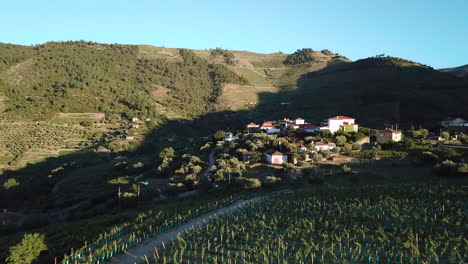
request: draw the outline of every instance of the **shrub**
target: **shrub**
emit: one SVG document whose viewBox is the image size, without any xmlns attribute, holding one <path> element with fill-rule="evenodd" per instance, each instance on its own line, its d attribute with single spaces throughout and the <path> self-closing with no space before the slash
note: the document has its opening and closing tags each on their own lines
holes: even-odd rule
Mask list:
<svg viewBox="0 0 468 264">
<path fill-rule="evenodd" d="M 441 163 L 442 164 L 437 164 L 434 168 L 435 173 L 440 176 L 454 176 L 457 172 L 457 164 L 454 162 L 450 160 L 446 160 Z"/>
<path fill-rule="evenodd" d="M 7 264 L 30 264 L 39 257 L 41 252 L 48 250 L 45 241 L 45 235 L 37 233 L 31 234 L 26 233 L 23 238 L 21 242 L 15 246 L 10 247 L 9 251 L 10 255 L 7 259 Z"/>
<path fill-rule="evenodd" d="M 448 131 L 444 131 L 441 133 L 441 137 L 446 140 L 450 138 L 450 133 Z"/>
<path fill-rule="evenodd" d="M 3 185 L 4 189 L 7 190 L 11 189 L 12 188 L 20 186 L 20 183 L 13 178 L 11 178 L 7 180 Z"/>
<path fill-rule="evenodd" d="M 348 144 L 345 144 L 342 149 L 342 153 L 346 155 L 350 155 L 352 151 L 352 145 Z"/>
<path fill-rule="evenodd" d="M 265 181 L 264 179 L 264 184 L 268 186 L 274 186 L 281 182 L 281 178 L 273 176 L 266 176 Z"/>
<path fill-rule="evenodd" d="M 80 122 L 80 125 L 86 127 L 91 127 L 93 124 L 94 123 L 90 120 L 84 120 Z"/>
<path fill-rule="evenodd" d="M 346 174 L 351 172 L 351 168 L 349 166 L 345 165 L 343 165 L 342 168 L 343 173 L 345 173 Z"/>
<path fill-rule="evenodd" d="M 355 143 L 353 144 L 352 145 L 352 150 L 357 150 L 358 151 L 362 150 L 362 145 L 358 144 L 359 143 Z"/>
<path fill-rule="evenodd" d="M 261 182 L 259 179 L 251 178 L 241 178 L 243 177 L 236 179 L 236 183 L 241 184 L 243 188 L 248 189 L 253 189 L 260 188 L 261 186 Z"/>
<path fill-rule="evenodd" d="M 342 136 L 338 136 L 334 139 L 336 139 L 336 144 L 339 146 L 343 146 L 347 141 L 347 140 L 346 136 L 340 135 Z"/>
</svg>

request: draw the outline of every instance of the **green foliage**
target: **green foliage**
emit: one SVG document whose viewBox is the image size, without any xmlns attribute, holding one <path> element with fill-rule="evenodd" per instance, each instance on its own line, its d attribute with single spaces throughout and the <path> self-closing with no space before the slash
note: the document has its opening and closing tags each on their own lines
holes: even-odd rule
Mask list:
<svg viewBox="0 0 468 264">
<path fill-rule="evenodd" d="M 350 173 L 351 172 L 351 168 L 349 166 L 345 165 L 343 165 L 342 168 L 343 173 Z"/>
<path fill-rule="evenodd" d="M 329 56 L 334 56 L 335 54 L 329 50 L 328 49 L 325 49 L 321 50 L 322 53 Z"/>
<path fill-rule="evenodd" d="M 440 136 L 444 139 L 446 140 L 450 138 L 450 133 L 447 131 L 442 131 Z"/>
<path fill-rule="evenodd" d="M 20 184 L 16 179 L 12 178 L 8 179 L 5 183 L 4 181 L 3 188 L 6 190 L 20 186 Z"/>
<path fill-rule="evenodd" d="M 336 143 L 338 146 L 342 146 L 347 142 L 347 138 L 344 136 L 336 136 Z"/>
<path fill-rule="evenodd" d="M 353 143 L 355 144 L 352 144 L 352 150 L 354 150 L 358 151 L 362 150 L 362 145 L 361 145 L 357 143 Z"/>
<path fill-rule="evenodd" d="M 34 260 L 38 258 L 41 252 L 47 250 L 47 246 L 45 243 L 45 237 L 43 234 L 35 233 L 32 234 L 26 233 L 21 241 L 18 245 L 10 247 L 10 255 L 7 259 L 7 264 L 31 264 Z"/>
<path fill-rule="evenodd" d="M 454 162 L 450 160 L 446 160 L 441 163 L 436 165 L 434 168 L 435 173 L 440 176 L 452 176 L 456 175 L 458 168 L 457 163 Z"/>
<path fill-rule="evenodd" d="M 242 186 L 243 188 L 248 189 L 256 189 L 261 187 L 261 182 L 259 179 L 253 178 L 248 178 L 240 177 L 236 179 L 236 184 L 238 184 Z"/>
<path fill-rule="evenodd" d="M 185 236 L 183 241 L 178 241 L 159 252 L 159 259 L 150 263 L 160 263 L 163 259 L 170 263 L 268 263 L 377 263 L 379 259 L 391 263 L 463 263 L 465 243 L 464 222 L 464 191 L 461 185 L 405 185 L 362 186 L 314 188 L 284 193 L 271 194 L 263 201 L 248 204 L 244 208 L 224 217 L 209 222 L 206 227 L 193 230 Z M 175 260 L 172 256 L 179 256 Z"/>
<path fill-rule="evenodd" d="M 0 49 L 6 53 L 0 52 L 0 72 L 4 73 L 0 79 L 0 91 L 8 98 L 6 111 L 4 117 L 9 119 L 22 118 L 32 119 L 46 118 L 57 112 L 104 112 L 109 120 L 137 116 L 147 116 L 155 118 L 161 118 L 156 111 L 156 101 L 170 110 L 186 116 L 196 116 L 207 112 L 220 94 L 222 83 L 230 83 L 247 84 L 246 80 L 224 66 L 219 64 L 211 64 L 195 55 L 191 50 L 180 50 L 181 62 L 168 61 L 162 58 L 146 59 L 139 58 L 139 47 L 131 45 L 108 45 L 82 41 L 80 42 L 52 42 L 32 47 L 17 46 L 1 44 Z M 7 69 L 20 64 L 19 70 L 5 73 Z M 169 90 L 166 95 L 162 90 Z"/>
<path fill-rule="evenodd" d="M 217 56 L 221 56 L 224 58 L 224 62 L 229 65 L 234 65 L 235 63 L 234 59 L 234 55 L 231 51 L 227 50 L 217 47 L 217 48 L 210 51 L 211 55 L 215 57 Z"/>
<path fill-rule="evenodd" d="M 312 55 L 315 51 L 309 48 L 304 48 L 298 50 L 292 54 L 288 55 L 285 60 L 284 63 L 287 65 L 303 64 L 304 63 L 312 62 L 316 61 L 316 58 Z"/>
<path fill-rule="evenodd" d="M 85 121 L 81 121 L 80 124 L 80 125 L 85 127 L 89 127 L 93 125 L 93 122 L 90 120 L 83 120 Z"/>
</svg>

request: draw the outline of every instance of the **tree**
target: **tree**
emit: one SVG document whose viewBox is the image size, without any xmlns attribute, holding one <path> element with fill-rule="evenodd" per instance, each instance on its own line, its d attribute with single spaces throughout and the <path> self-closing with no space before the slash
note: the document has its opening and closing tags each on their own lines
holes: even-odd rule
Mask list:
<svg viewBox="0 0 468 264">
<path fill-rule="evenodd" d="M 441 133 L 441 137 L 446 140 L 450 138 L 450 133 L 448 131 L 444 131 Z"/>
<path fill-rule="evenodd" d="M 342 149 L 343 153 L 347 155 L 349 155 L 352 151 L 352 145 L 350 144 L 344 144 L 343 148 Z"/>
<path fill-rule="evenodd" d="M 359 143 L 355 143 L 353 144 L 352 145 L 352 149 L 355 150 L 360 151 L 362 149 L 362 145 L 358 144 Z"/>
<path fill-rule="evenodd" d="M 6 259 L 8 264 L 31 264 L 39 256 L 41 252 L 47 250 L 47 247 L 45 243 L 45 235 L 37 233 L 31 234 L 26 233 L 23 238 L 21 242 L 15 246 L 10 247 L 9 251 L 11 255 Z"/>
<path fill-rule="evenodd" d="M 172 147 L 168 147 L 164 148 L 160 153 L 159 156 L 162 160 L 167 159 L 172 159 L 174 156 L 175 151 L 174 150 Z"/>
<path fill-rule="evenodd" d="M 214 134 L 213 135 L 214 139 L 219 140 L 224 138 L 225 136 L 225 132 L 221 130 L 218 131 Z"/>
<path fill-rule="evenodd" d="M 8 190 L 12 188 L 16 187 L 20 185 L 20 183 L 13 178 L 11 178 L 7 180 L 3 185 L 4 189 L 7 190 Z"/>
<path fill-rule="evenodd" d="M 347 141 L 347 140 L 346 136 L 342 135 L 341 136 L 337 136 L 336 139 L 336 140 L 337 143 L 335 143 L 339 146 L 343 146 Z"/>
</svg>

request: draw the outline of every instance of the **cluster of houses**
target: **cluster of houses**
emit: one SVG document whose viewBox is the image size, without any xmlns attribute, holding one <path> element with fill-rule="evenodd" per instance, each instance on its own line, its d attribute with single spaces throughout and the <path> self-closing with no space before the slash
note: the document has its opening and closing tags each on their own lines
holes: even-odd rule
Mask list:
<svg viewBox="0 0 468 264">
<path fill-rule="evenodd" d="M 285 118 L 281 120 L 275 121 L 266 121 L 260 125 L 253 123 L 247 125 L 247 130 L 250 132 L 254 132 L 259 130 L 263 130 L 268 134 L 280 134 L 286 131 L 291 128 L 308 133 L 315 133 L 324 130 L 330 131 L 333 134 L 338 131 L 353 132 L 358 132 L 358 124 L 355 123 L 355 118 L 348 117 L 344 116 L 334 116 L 336 117 L 329 118 L 324 124 L 320 125 L 315 125 L 307 122 L 301 118 L 297 118 L 292 120 Z"/>
<path fill-rule="evenodd" d="M 355 123 L 355 118 L 344 116 L 335 116 L 328 119 L 320 125 L 316 125 L 308 122 L 301 118 L 297 118 L 293 120 L 285 118 L 281 120 L 273 121 L 267 121 L 261 124 L 261 125 L 253 123 L 248 124 L 247 127 L 248 132 L 263 131 L 268 134 L 284 134 L 290 129 L 295 129 L 307 133 L 317 133 L 321 131 L 329 131 L 332 135 L 339 131 L 348 132 L 358 132 L 359 125 Z M 388 128 L 380 131 L 376 136 L 376 142 L 379 144 L 384 144 L 390 142 L 390 141 L 397 142 L 402 140 L 402 132 Z M 267 162 L 271 164 L 281 164 L 289 162 L 287 154 L 274 150 L 268 150 L 263 153 Z M 329 151 L 335 148 L 336 144 L 333 142 L 325 140 L 312 142 L 315 146 L 315 151 L 325 150 Z M 243 152 L 243 158 L 244 162 L 249 162 L 254 152 Z M 310 150 L 308 147 L 300 143 L 297 147 L 297 152 L 302 153 Z M 229 138 L 225 138 L 225 141 L 235 140 L 234 136 L 229 136 Z"/>
</svg>

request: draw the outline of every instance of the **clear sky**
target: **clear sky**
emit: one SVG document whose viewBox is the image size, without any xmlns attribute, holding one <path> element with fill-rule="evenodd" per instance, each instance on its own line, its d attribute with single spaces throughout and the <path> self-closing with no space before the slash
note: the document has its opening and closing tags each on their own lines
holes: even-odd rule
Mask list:
<svg viewBox="0 0 468 264">
<path fill-rule="evenodd" d="M 220 47 L 230 49 L 269 53 L 280 51 L 290 53 L 300 48 L 329 49 L 353 60 L 379 54 L 401 57 L 427 64 L 436 68 L 457 66 L 468 64 L 468 0 L 285 0 L 281 1 L 271 0 L 190 0 L 132 0 L 0 0 L 0 42 L 29 45 L 62 40 L 87 40 L 106 43 L 147 44 L 159 46 L 201 49 Z"/>
</svg>

